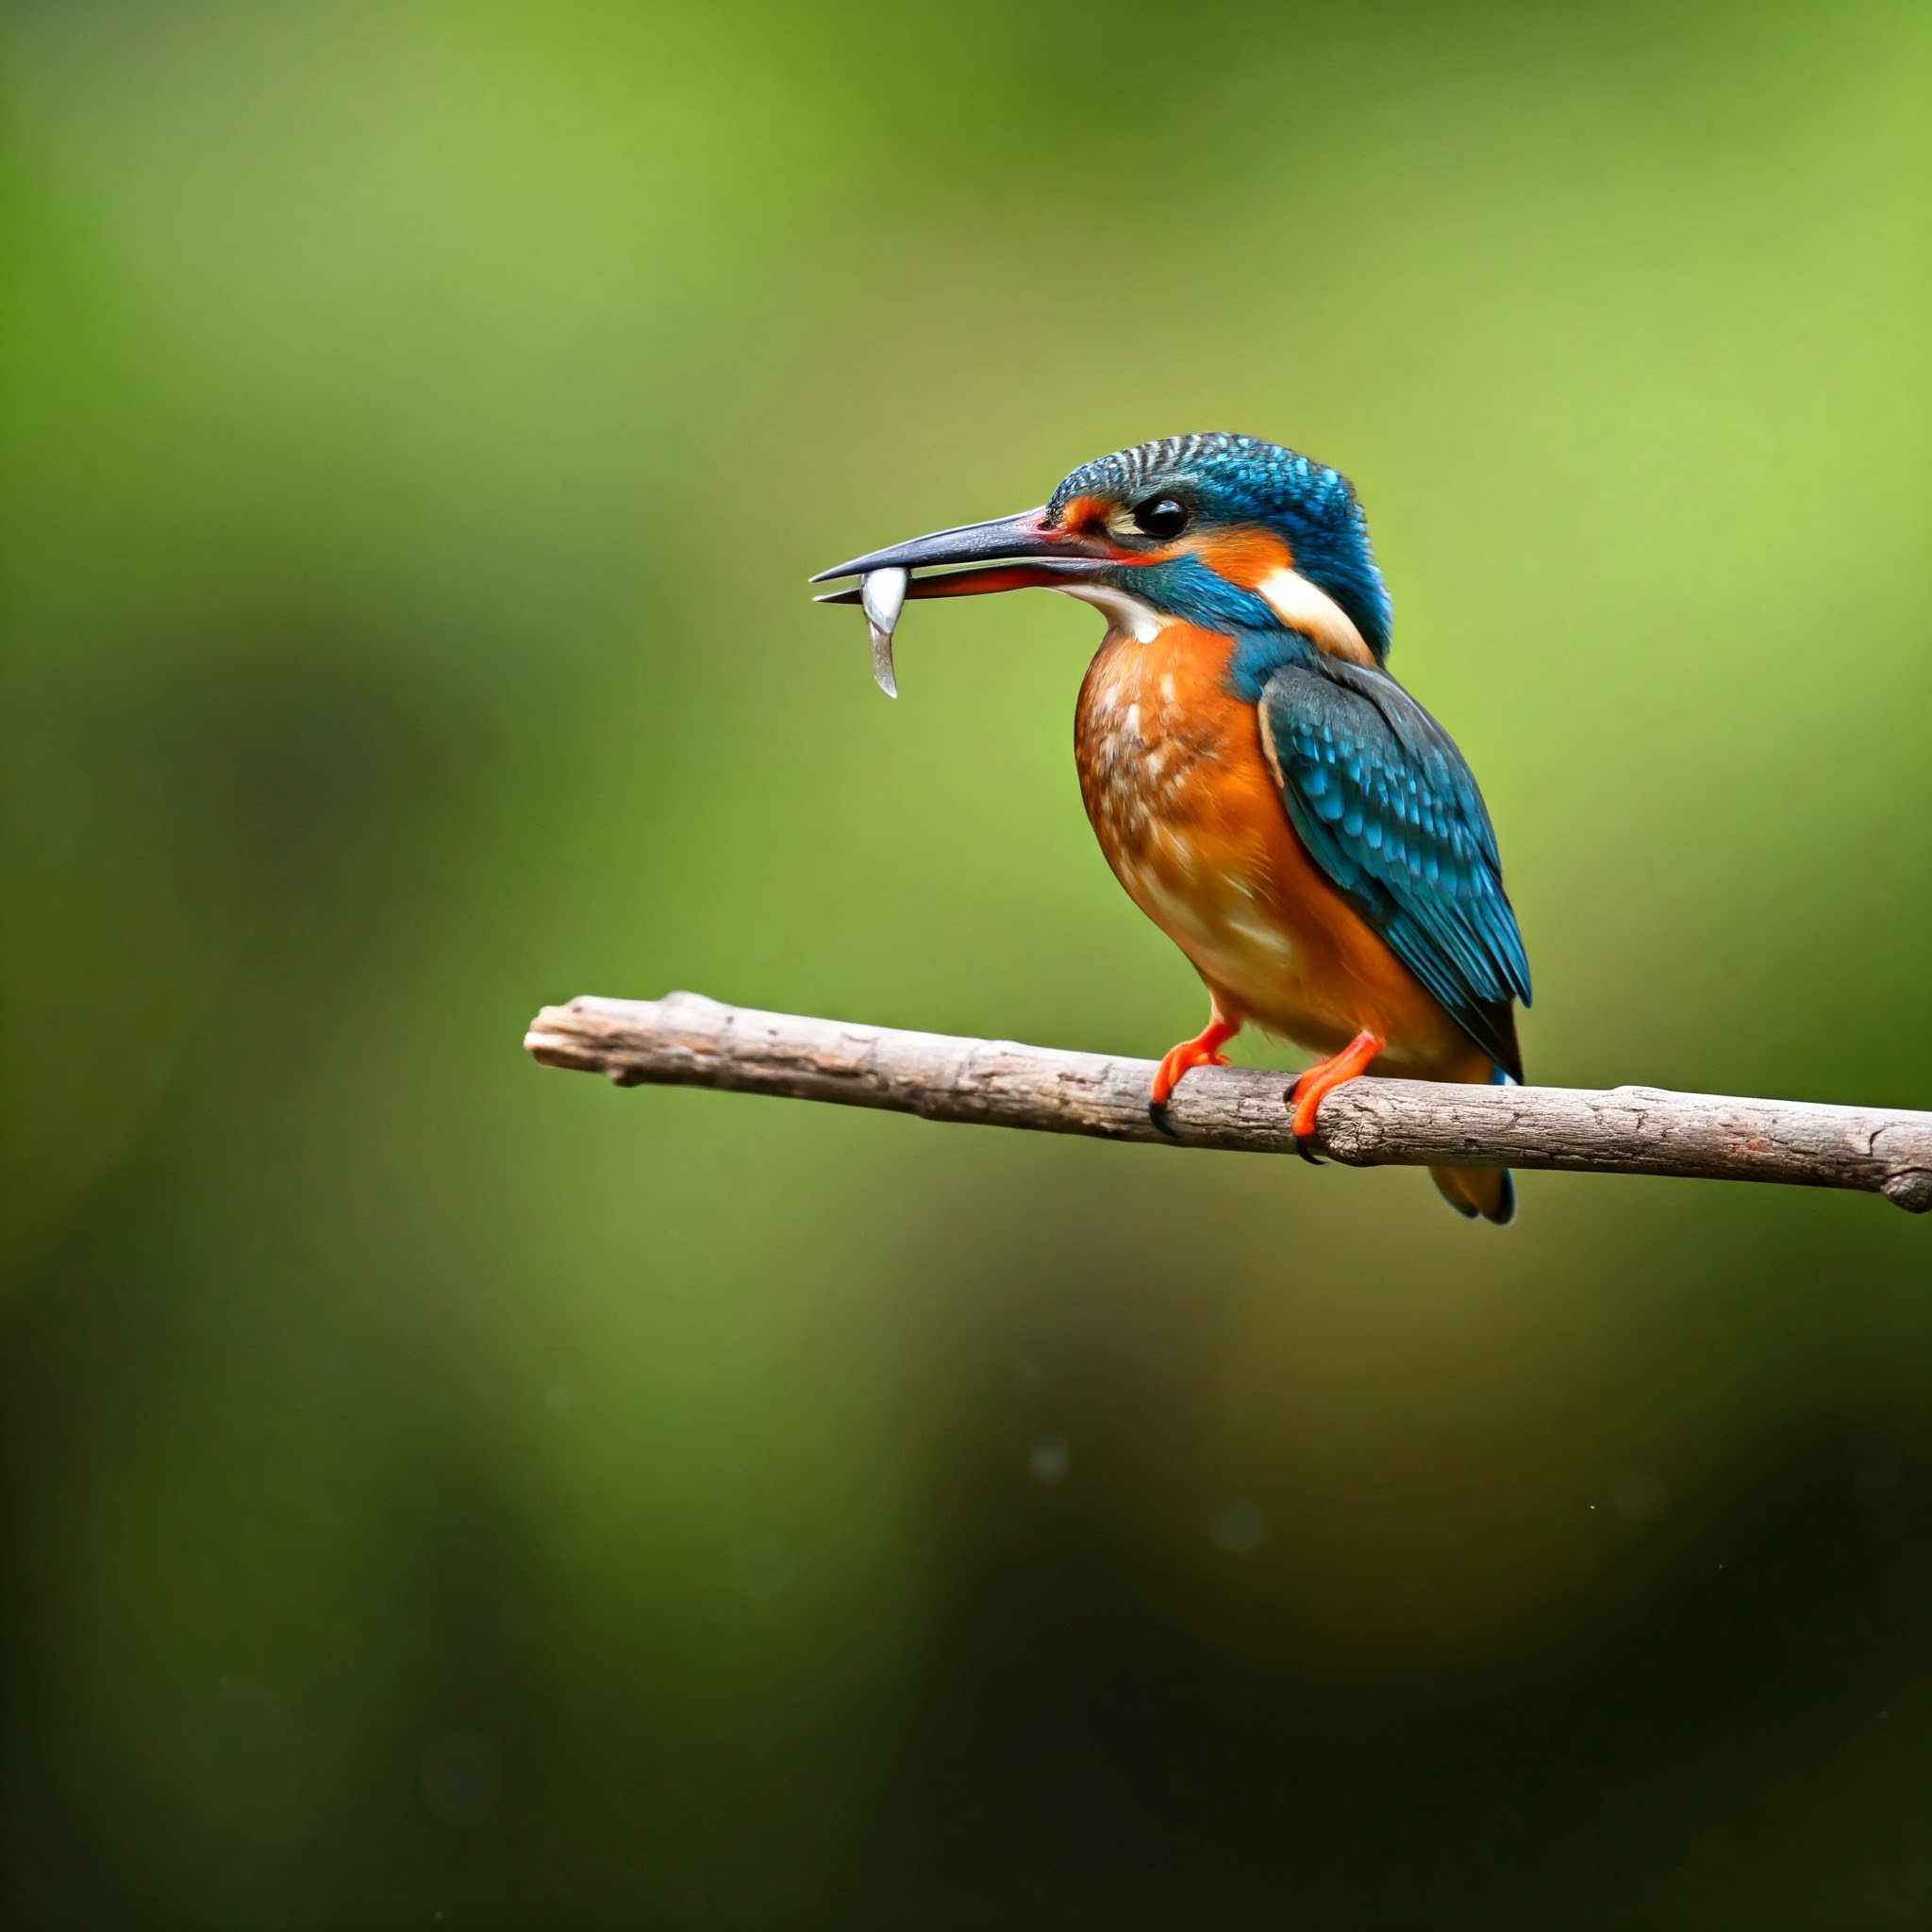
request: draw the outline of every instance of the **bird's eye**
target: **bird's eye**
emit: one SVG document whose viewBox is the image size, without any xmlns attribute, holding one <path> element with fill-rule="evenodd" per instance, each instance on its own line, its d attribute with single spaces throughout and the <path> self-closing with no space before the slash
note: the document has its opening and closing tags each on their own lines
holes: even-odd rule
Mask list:
<svg viewBox="0 0 1932 1932">
<path fill-rule="evenodd" d="M 1163 541 L 1177 537 L 1188 525 L 1190 513 L 1186 506 L 1173 496 L 1161 496 L 1146 500 L 1134 508 L 1133 520 L 1137 527 L 1147 536 Z"/>
</svg>

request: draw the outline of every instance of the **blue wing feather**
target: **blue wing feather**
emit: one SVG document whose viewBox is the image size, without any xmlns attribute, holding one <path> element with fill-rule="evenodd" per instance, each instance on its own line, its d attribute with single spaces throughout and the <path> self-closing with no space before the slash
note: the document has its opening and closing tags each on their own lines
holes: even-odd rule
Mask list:
<svg viewBox="0 0 1932 1932">
<path fill-rule="evenodd" d="M 1257 693 L 1263 734 L 1291 820 L 1316 861 L 1470 1037 L 1506 1072 L 1523 1077 L 1508 1010 L 1511 1000 L 1530 1001 L 1530 976 L 1521 934 L 1504 888 L 1494 831 L 1474 778 L 1454 742 L 1427 712 L 1385 673 L 1331 659 L 1299 660 L 1274 667 Z"/>
</svg>

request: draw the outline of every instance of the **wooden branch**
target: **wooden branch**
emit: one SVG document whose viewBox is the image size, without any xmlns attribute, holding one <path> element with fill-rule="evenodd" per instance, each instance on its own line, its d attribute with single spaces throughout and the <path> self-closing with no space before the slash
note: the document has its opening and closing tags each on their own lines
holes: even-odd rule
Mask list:
<svg viewBox="0 0 1932 1932">
<path fill-rule="evenodd" d="M 524 1044 L 541 1064 L 603 1074 L 618 1084 L 691 1085 L 903 1111 L 932 1120 L 1001 1125 L 1194 1147 L 1274 1153 L 1291 1151 L 1283 1074 L 1234 1068 L 1196 1070 L 1176 1089 L 1164 1135 L 1148 1118 L 1153 1062 L 762 1012 L 677 991 L 652 1003 L 584 997 L 540 1012 Z M 1348 1166 L 1459 1164 L 1763 1181 L 1876 1191 L 1910 1212 L 1932 1210 L 1932 1113 L 1694 1094 L 1628 1086 L 1610 1091 L 1473 1086 L 1363 1078 L 1340 1089 L 1321 1105 L 1316 1148 Z"/>
</svg>

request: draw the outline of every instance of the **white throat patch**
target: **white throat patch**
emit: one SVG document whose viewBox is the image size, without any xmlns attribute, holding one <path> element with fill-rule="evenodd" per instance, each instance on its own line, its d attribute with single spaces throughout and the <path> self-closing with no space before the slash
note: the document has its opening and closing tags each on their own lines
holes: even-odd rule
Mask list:
<svg viewBox="0 0 1932 1932">
<path fill-rule="evenodd" d="M 1170 620 L 1152 607 L 1115 587 L 1090 583 L 1053 585 L 1057 591 L 1100 608 L 1113 625 L 1142 644 L 1152 642 L 1166 626 Z"/>
<path fill-rule="evenodd" d="M 1373 666 L 1375 660 L 1355 623 L 1332 597 L 1298 572 L 1285 568 L 1272 574 L 1256 587 L 1257 592 L 1286 625 L 1307 635 L 1323 652 L 1365 666 Z"/>
</svg>

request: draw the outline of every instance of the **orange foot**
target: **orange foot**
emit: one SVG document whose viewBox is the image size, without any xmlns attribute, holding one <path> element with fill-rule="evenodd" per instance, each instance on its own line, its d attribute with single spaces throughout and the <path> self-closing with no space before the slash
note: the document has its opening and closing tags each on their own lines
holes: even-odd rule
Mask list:
<svg viewBox="0 0 1932 1932">
<path fill-rule="evenodd" d="M 1162 1058 L 1153 1080 L 1149 1109 L 1156 1125 L 1166 1131 L 1165 1114 L 1170 1098 L 1180 1078 L 1193 1068 L 1204 1065 L 1224 1065 L 1229 1062 L 1219 1050 L 1241 1030 L 1241 1020 L 1225 1016 L 1217 1005 L 1206 1028 L 1196 1037 L 1174 1045 Z"/>
<path fill-rule="evenodd" d="M 1290 1087 L 1285 1097 L 1292 1101 L 1291 1130 L 1301 1157 L 1312 1164 L 1324 1164 L 1310 1151 L 1320 1102 L 1336 1089 L 1363 1074 L 1387 1043 L 1375 1035 L 1365 1030 L 1336 1055 L 1303 1071 Z"/>
</svg>

